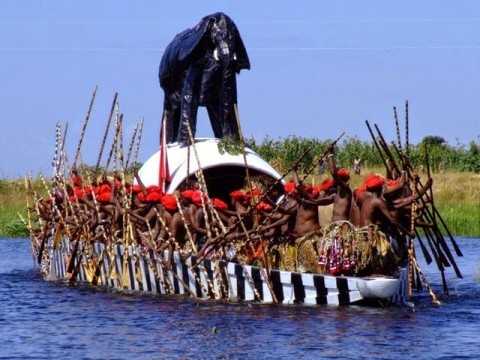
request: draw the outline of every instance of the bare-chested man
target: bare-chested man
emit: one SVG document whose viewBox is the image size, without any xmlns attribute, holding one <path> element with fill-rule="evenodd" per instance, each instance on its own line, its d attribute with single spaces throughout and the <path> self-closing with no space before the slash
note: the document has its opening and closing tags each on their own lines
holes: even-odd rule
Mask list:
<svg viewBox="0 0 480 360">
<path fill-rule="evenodd" d="M 297 203 L 295 227 L 294 230 L 294 235 L 298 238 L 310 233 L 319 231 L 321 228 L 318 207 L 321 206 L 325 206 L 333 203 L 335 194 L 327 194 L 324 188 L 319 192 L 311 186 L 306 186 L 302 185 L 298 187 L 298 195 L 296 198 Z"/>
<path fill-rule="evenodd" d="M 389 225 L 400 226 L 397 220 L 392 216 L 386 203 L 382 197 L 382 193 L 385 180 L 379 176 L 370 176 L 365 183 L 366 190 L 369 194 L 364 198 L 360 213 L 360 226 L 377 225 L 384 229 Z"/>
<path fill-rule="evenodd" d="M 333 207 L 332 222 L 345 220 L 350 221 L 352 218 L 352 206 L 353 194 L 348 184 L 350 177 L 348 169 L 344 168 L 337 169 L 335 161 L 333 155 L 329 155 L 329 161 L 330 169 L 332 176 L 335 181 L 336 191 L 333 203 L 334 205 Z"/>
</svg>

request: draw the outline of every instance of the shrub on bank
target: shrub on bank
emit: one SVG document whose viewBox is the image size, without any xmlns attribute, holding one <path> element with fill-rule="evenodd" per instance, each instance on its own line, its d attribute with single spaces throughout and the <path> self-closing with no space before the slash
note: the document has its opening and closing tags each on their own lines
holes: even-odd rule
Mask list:
<svg viewBox="0 0 480 360">
<path fill-rule="evenodd" d="M 0 229 L 0 232 L 1 236 L 10 237 L 28 237 L 29 235 L 28 229 L 25 226 L 21 221 L 20 219 L 14 219 L 10 221 L 3 225 L 2 229 Z"/>
<path fill-rule="evenodd" d="M 467 146 L 462 144 L 450 145 L 440 138 L 433 136 L 428 136 L 418 144 L 409 146 L 410 157 L 414 166 L 419 167 L 424 165 L 426 152 L 428 150 L 432 171 L 439 171 L 452 170 L 466 172 L 480 172 L 480 143 L 473 141 Z M 282 171 L 289 169 L 302 153 L 308 148 L 313 149 L 304 159 L 300 171 L 310 167 L 315 159 L 314 155 L 319 155 L 323 153 L 330 142 L 317 139 L 294 136 L 284 138 L 274 139 L 268 136 L 261 141 L 257 141 L 253 138 L 248 140 L 249 146 L 261 156 Z M 361 140 L 355 137 L 349 137 L 337 144 L 337 158 L 340 165 L 346 167 L 351 167 L 355 159 L 361 160 L 364 167 L 370 168 L 383 166 L 382 159 L 371 142 Z M 396 151 L 392 148 L 392 154 Z"/>
</svg>

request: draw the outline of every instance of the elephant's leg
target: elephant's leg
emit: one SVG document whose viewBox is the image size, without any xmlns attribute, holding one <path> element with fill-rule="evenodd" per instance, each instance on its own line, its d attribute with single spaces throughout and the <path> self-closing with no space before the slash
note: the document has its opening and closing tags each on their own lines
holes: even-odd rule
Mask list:
<svg viewBox="0 0 480 360">
<path fill-rule="evenodd" d="M 236 116 L 234 109 L 234 104 L 236 104 L 237 100 L 236 77 L 233 69 L 228 68 L 224 70 L 222 79 L 221 88 L 219 99 L 220 107 L 220 121 L 222 125 L 222 133 L 223 137 L 231 137 L 238 138 L 239 132 Z"/>
<path fill-rule="evenodd" d="M 214 99 L 217 101 L 211 103 L 207 103 L 206 105 L 208 114 L 214 135 L 217 138 L 222 138 L 223 136 L 222 122 L 220 118 L 220 111 L 218 103 L 218 99 Z"/>
<path fill-rule="evenodd" d="M 221 89 L 220 84 L 222 80 L 222 67 L 212 56 L 206 60 L 202 76 L 200 92 L 200 104 L 206 107 L 214 135 L 217 138 L 223 138 L 222 121 L 220 116 L 221 112 L 218 94 Z"/>
<path fill-rule="evenodd" d="M 164 110 L 166 113 L 166 139 L 167 143 L 171 143 L 177 140 L 180 118 L 180 96 L 179 91 L 165 94 L 164 106 Z"/>
<path fill-rule="evenodd" d="M 177 141 L 183 144 L 188 144 L 189 142 L 188 126 L 190 126 L 192 132 L 192 136 L 195 137 L 196 127 L 196 122 L 199 99 L 199 91 L 202 69 L 196 65 L 192 65 L 188 70 L 184 81 L 181 95 L 180 116 L 180 121 Z"/>
</svg>

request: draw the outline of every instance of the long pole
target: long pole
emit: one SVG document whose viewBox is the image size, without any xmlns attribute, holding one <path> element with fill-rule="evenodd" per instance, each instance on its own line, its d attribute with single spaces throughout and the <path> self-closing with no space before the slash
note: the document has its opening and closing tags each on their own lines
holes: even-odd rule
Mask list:
<svg viewBox="0 0 480 360">
<path fill-rule="evenodd" d="M 397 174 L 395 175 L 400 176 L 401 174 L 400 167 L 398 166 L 392 153 L 386 141 L 377 124 L 373 124 L 376 130 L 379 137 L 379 142 L 383 150 L 390 161 L 392 165 L 393 170 L 395 170 Z"/>
<path fill-rule="evenodd" d="M 393 108 L 396 131 L 397 139 L 397 144 L 400 151 L 402 151 L 402 146 L 400 129 L 398 117 L 397 110 L 398 109 L 394 106 Z"/>
<path fill-rule="evenodd" d="M 111 124 L 115 110 L 116 106 L 117 106 L 118 92 L 115 92 L 111 108 L 109 115 L 104 133 L 101 144 L 100 149 L 95 168 L 95 173 L 98 172 L 99 166 L 100 168 L 101 158 L 102 158 L 105 145 L 108 135 Z"/>
<path fill-rule="evenodd" d="M 128 169 L 128 167 L 130 164 L 131 157 L 133 152 L 133 148 L 135 143 L 136 138 L 140 123 L 138 122 L 133 132 L 129 146 L 128 150 L 127 157 L 125 165 L 125 168 Z"/>
<path fill-rule="evenodd" d="M 65 150 L 67 134 L 68 134 L 68 129 L 69 125 L 68 122 L 66 122 L 62 138 L 62 142 L 60 154 L 61 159 L 60 164 L 60 168 L 64 167 L 63 168 L 63 175 L 65 176 L 66 167 L 65 165 L 67 160 L 66 158 L 66 154 Z"/>
<path fill-rule="evenodd" d="M 433 226 L 433 233 L 438 242 L 444 250 L 447 257 L 453 267 L 457 277 L 462 278 L 462 275 L 453 257 L 443 236 L 438 227 Z M 404 164 L 409 180 L 413 181 L 416 192 L 419 190 L 419 186 L 424 187 L 417 176 L 412 174 L 413 168 L 407 157 L 403 157 Z M 425 201 L 421 196 L 420 200 L 423 207 L 421 215 L 428 220 L 433 222 L 433 214 L 427 206 L 427 202 L 430 200 L 427 195 L 427 201 Z M 447 227 L 444 225 L 447 232 L 450 236 L 450 239 L 458 256 L 462 256 L 461 252 L 453 237 L 449 232 Z M 440 215 L 436 207 L 433 206 L 432 209 L 436 214 L 439 220 L 443 220 Z M 398 149 L 394 145 L 394 149 L 398 152 Z"/>
<path fill-rule="evenodd" d="M 117 158 L 119 159 L 120 165 L 122 172 L 124 169 L 125 161 L 124 157 L 123 140 L 123 121 L 124 115 L 123 112 L 120 116 L 119 121 L 119 134 L 117 144 Z"/>
<path fill-rule="evenodd" d="M 367 119 L 365 122 L 370 134 L 374 144 L 380 156 L 383 163 L 386 168 L 388 173 L 392 172 L 386 160 L 374 134 L 368 121 Z"/>
<path fill-rule="evenodd" d="M 106 173 L 107 172 L 111 162 L 113 155 L 117 148 L 117 143 L 119 135 L 120 128 L 119 123 L 118 112 L 117 114 L 115 124 L 115 131 L 113 140 L 112 145 L 110 149 L 109 155 L 107 159 L 107 164 L 106 162 L 104 173 Z"/>
<path fill-rule="evenodd" d="M 251 179 L 249 173 L 249 168 L 247 163 L 247 159 L 245 142 L 241 126 L 237 104 L 235 102 L 234 107 L 234 111 L 238 129 L 238 133 L 242 148 L 242 153 L 245 169 L 245 173 L 247 182 L 249 189 L 250 193 L 252 190 L 252 186 Z"/>
<path fill-rule="evenodd" d="M 55 145 L 54 156 L 52 162 L 54 181 L 58 180 L 59 174 L 60 161 L 61 153 L 61 140 L 62 142 L 61 135 L 62 131 L 60 122 L 57 122 L 55 130 Z"/>
<path fill-rule="evenodd" d="M 93 106 L 95 99 L 98 87 L 99 86 L 95 86 L 86 116 L 84 121 L 83 124 L 79 141 L 76 151 L 73 164 L 72 165 L 72 169 L 75 169 L 80 156 L 81 147 L 82 145 L 86 130 L 90 117 Z"/>
<path fill-rule="evenodd" d="M 137 161 L 139 154 L 141 142 L 143 131 L 144 119 L 142 118 L 140 122 L 140 124 L 137 136 L 137 140 L 134 154 L 132 162 L 132 165 L 136 166 L 135 165 Z"/>
<path fill-rule="evenodd" d="M 161 124 L 160 128 L 159 141 L 159 162 L 158 183 L 161 188 L 162 193 L 165 193 L 167 188 L 167 183 L 170 181 L 169 176 L 170 176 L 168 168 L 167 144 L 166 141 L 166 130 L 167 112 L 165 111 L 163 115 Z"/>
<path fill-rule="evenodd" d="M 432 206 L 432 212 L 427 208 L 424 209 L 424 214 L 426 214 L 430 220 L 433 219 L 433 214 L 434 212 L 450 239 L 455 251 L 458 256 L 463 256 L 463 255 L 458 245 L 452 235 L 436 206 Z M 414 181 L 415 186 L 423 187 L 423 185 L 418 177 L 411 174 L 411 171 L 413 171 L 413 167 L 408 157 L 403 156 L 401 157 L 404 166 L 410 179 Z M 439 235 L 443 237 L 441 233 L 437 227 L 436 231 Z M 394 146 L 394 148 L 398 154 L 400 150 Z M 425 203 L 422 197 L 421 201 L 425 204 Z M 430 200 L 427 195 L 427 201 Z"/>
<path fill-rule="evenodd" d="M 199 251 L 198 250 L 195 243 L 191 232 L 186 219 L 185 216 L 184 212 L 182 208 L 182 205 L 179 198 L 178 198 L 177 194 L 174 194 L 177 204 L 178 209 L 182 219 L 187 236 L 187 237 L 191 244 L 193 250 L 195 254 Z"/>
<path fill-rule="evenodd" d="M 405 103 L 405 147 L 406 155 L 409 156 L 409 150 L 410 152 L 409 145 L 409 108 L 408 99 Z"/>
<path fill-rule="evenodd" d="M 205 200 L 209 198 L 207 185 L 203 176 L 203 171 L 202 171 L 198 154 L 196 151 L 193 135 L 191 130 L 189 122 L 187 122 L 187 129 L 189 137 L 189 140 L 194 151 L 197 162 L 198 169 L 196 173 L 199 182 L 202 190 L 201 202 L 204 218 L 206 228 L 207 236 L 209 240 L 212 238 L 212 233 L 210 224 L 208 218 L 209 218 L 206 204 L 207 205 Z"/>
</svg>

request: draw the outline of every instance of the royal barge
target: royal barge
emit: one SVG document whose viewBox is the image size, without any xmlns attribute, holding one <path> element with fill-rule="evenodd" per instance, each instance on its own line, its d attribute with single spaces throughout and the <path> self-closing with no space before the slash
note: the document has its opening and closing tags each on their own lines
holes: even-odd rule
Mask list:
<svg viewBox="0 0 480 360">
<path fill-rule="evenodd" d="M 244 264 L 226 259 L 199 259 L 193 255 L 186 255 L 176 251 L 160 251 L 137 244 L 112 243 L 108 245 L 100 242 L 90 243 L 74 241 L 53 231 L 45 242 L 40 266 L 44 279 L 61 283 L 92 286 L 110 291 L 159 296 L 180 295 L 200 301 L 247 302 L 262 304 L 346 305 L 355 304 L 404 304 L 407 297 L 407 270 L 400 266 L 393 276 L 374 275 L 361 277 L 353 276 L 338 276 L 308 272 L 285 271 Z M 218 139 L 195 139 L 197 158 L 187 152 L 187 147 L 174 143 L 167 146 L 168 157 L 171 179 L 167 192 L 172 193 L 201 168 L 212 196 L 220 196 L 241 186 L 244 182 L 246 163 L 251 174 L 268 177 L 273 181 L 281 182 L 281 175 L 256 153 L 250 149 L 245 148 L 246 160 L 242 155 L 219 151 Z M 146 161 L 137 174 L 145 186 L 156 185 L 158 181 L 160 151 Z M 39 243 L 32 240 L 34 260 L 39 256 Z M 75 277 L 72 282 L 72 272 Z"/>
</svg>

